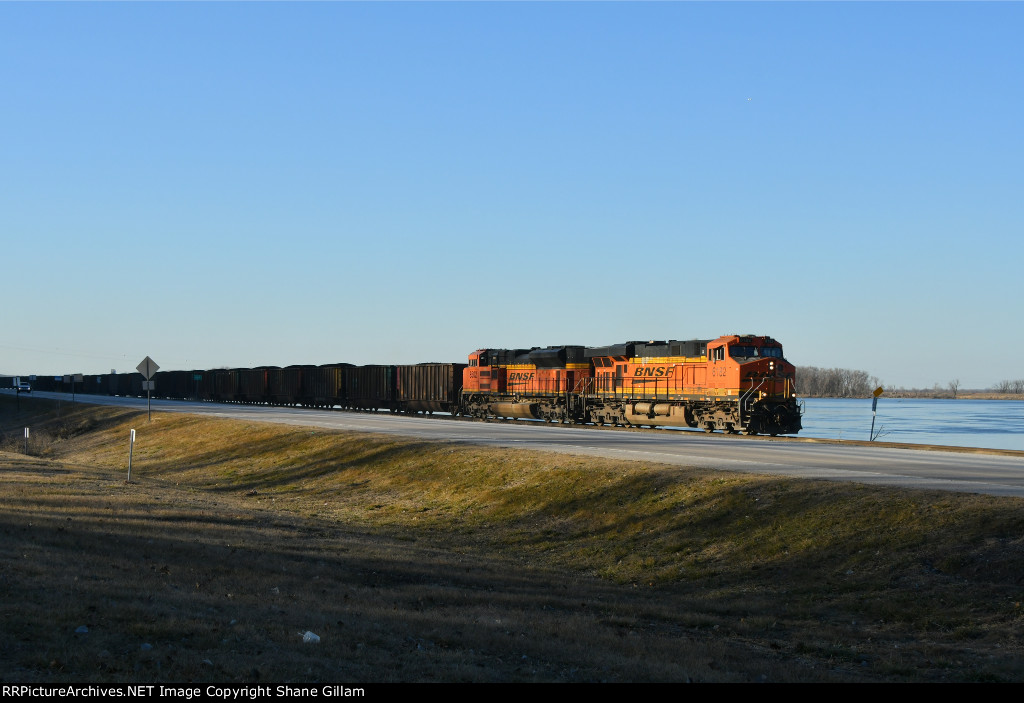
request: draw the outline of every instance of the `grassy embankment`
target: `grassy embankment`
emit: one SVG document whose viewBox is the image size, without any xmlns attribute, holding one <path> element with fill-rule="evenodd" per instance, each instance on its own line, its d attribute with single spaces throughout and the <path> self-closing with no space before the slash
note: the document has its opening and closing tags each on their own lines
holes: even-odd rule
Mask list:
<svg viewBox="0 0 1024 703">
<path fill-rule="evenodd" d="M 1024 679 L 1024 500 L 934 492 L 908 491 L 448 444 L 157 413 L 150 424 L 141 412 L 55 403 L 0 397 L 0 625 L 0 681 L 532 681 L 959 681 Z M 125 484 L 129 431 L 138 429 L 131 484 Z M 33 428 L 29 456 L 22 455 L 24 426 Z M 301 642 L 306 630 L 322 638 L 316 645 Z"/>
</svg>

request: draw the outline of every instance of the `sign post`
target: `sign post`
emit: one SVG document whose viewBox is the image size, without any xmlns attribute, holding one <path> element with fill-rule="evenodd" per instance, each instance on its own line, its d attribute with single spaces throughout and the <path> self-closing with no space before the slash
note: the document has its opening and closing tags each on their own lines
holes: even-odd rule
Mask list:
<svg viewBox="0 0 1024 703">
<path fill-rule="evenodd" d="M 153 386 L 151 380 L 159 368 L 159 366 L 148 355 L 136 368 L 142 375 L 146 382 L 148 415 L 148 420 L 151 421 L 151 393 Z"/>
<path fill-rule="evenodd" d="M 872 412 L 872 423 L 869 437 L 869 441 L 874 441 L 875 438 L 874 431 L 877 402 L 878 398 L 884 393 L 883 388 L 880 386 L 873 391 Z"/>
<path fill-rule="evenodd" d="M 72 401 L 74 404 L 75 400 L 76 384 L 84 381 L 84 374 L 67 374 L 63 376 L 63 383 L 70 383 L 72 392 Z M 59 376 L 57 380 L 60 380 Z"/>
</svg>

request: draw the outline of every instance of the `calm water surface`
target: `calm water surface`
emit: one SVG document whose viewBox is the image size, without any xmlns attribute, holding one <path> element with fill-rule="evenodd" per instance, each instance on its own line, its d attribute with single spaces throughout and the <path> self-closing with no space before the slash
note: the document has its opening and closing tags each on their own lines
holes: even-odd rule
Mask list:
<svg viewBox="0 0 1024 703">
<path fill-rule="evenodd" d="M 1024 450 L 1024 401 L 928 399 L 888 399 L 883 396 L 879 399 L 875 421 L 875 433 L 882 431 L 877 441 Z M 832 399 L 806 398 L 801 437 L 835 438 L 853 440 L 868 440 L 872 421 L 871 399 Z"/>
</svg>

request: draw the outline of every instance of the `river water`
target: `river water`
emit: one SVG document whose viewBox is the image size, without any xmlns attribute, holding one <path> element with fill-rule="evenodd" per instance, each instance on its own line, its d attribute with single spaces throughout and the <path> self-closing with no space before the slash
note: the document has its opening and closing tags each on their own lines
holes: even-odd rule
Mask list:
<svg viewBox="0 0 1024 703">
<path fill-rule="evenodd" d="M 882 397 L 878 400 L 875 427 L 878 441 L 1020 450 L 1024 450 L 1024 402 L 1003 400 L 899 399 Z M 803 429 L 797 436 L 868 441 L 872 422 L 872 399 L 838 399 L 806 398 Z"/>
</svg>

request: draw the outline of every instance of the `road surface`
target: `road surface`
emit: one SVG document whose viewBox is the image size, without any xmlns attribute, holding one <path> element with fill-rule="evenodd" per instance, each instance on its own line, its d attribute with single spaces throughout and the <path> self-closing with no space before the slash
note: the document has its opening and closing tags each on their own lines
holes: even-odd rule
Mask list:
<svg viewBox="0 0 1024 703">
<path fill-rule="evenodd" d="M 1024 497 L 1024 451 L 1013 455 L 964 451 L 954 448 L 942 451 L 837 442 L 738 437 L 681 431 L 621 431 L 581 427 L 566 427 L 529 421 L 489 423 L 437 416 L 430 417 L 179 401 L 152 400 L 153 411 L 195 413 L 219 417 L 395 435 L 421 439 L 462 442 L 499 447 L 531 449 L 724 470 L 795 477 L 849 481 L 896 487 L 934 489 L 1005 496 Z M 147 399 L 76 395 L 77 402 L 130 407 L 145 410 Z M 36 392 L 32 396 L 71 401 L 70 394 Z"/>
</svg>

